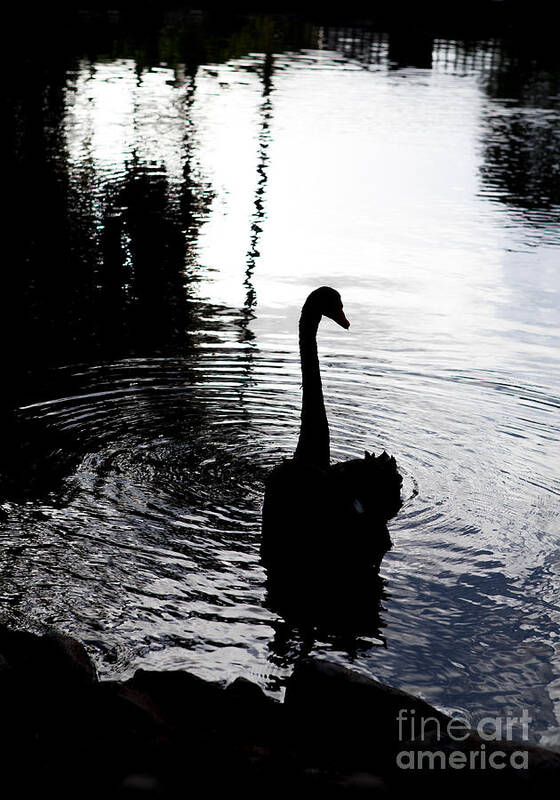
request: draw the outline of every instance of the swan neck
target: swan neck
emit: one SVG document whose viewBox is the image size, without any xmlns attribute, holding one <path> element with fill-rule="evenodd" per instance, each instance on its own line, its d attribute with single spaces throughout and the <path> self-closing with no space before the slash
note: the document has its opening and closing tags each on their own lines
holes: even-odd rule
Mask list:
<svg viewBox="0 0 560 800">
<path fill-rule="evenodd" d="M 304 306 L 299 323 L 299 341 L 303 389 L 300 436 L 294 457 L 320 468 L 328 468 L 330 461 L 330 450 L 328 422 L 325 409 L 317 347 L 317 332 L 321 316 Z"/>
</svg>

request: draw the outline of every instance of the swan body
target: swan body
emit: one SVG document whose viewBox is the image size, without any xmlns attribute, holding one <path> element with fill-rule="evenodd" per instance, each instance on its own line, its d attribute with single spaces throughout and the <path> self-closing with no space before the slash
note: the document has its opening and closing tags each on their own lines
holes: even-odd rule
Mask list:
<svg viewBox="0 0 560 800">
<path fill-rule="evenodd" d="M 346 330 L 350 324 L 344 314 L 340 294 L 330 287 L 321 287 L 310 294 L 303 307 L 299 325 L 299 337 L 303 390 L 300 434 L 294 457 L 284 461 L 271 472 L 266 480 L 263 516 L 262 558 L 269 571 L 277 567 L 296 573 L 314 568 L 334 570 L 377 567 L 391 544 L 386 522 L 397 513 L 402 503 L 400 493 L 402 481 L 394 458 L 384 452 L 377 457 L 366 452 L 363 459 L 355 459 L 331 465 L 328 421 L 325 411 L 316 342 L 317 329 L 322 316 L 327 316 Z"/>
</svg>

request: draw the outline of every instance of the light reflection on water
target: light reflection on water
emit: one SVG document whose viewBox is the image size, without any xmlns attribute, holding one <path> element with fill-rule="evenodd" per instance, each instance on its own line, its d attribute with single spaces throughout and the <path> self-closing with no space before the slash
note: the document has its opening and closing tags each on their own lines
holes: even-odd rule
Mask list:
<svg viewBox="0 0 560 800">
<path fill-rule="evenodd" d="M 185 668 L 217 680 L 245 674 L 275 693 L 297 657 L 310 649 L 446 706 L 485 716 L 528 707 L 535 735 L 558 724 L 560 587 L 559 510 L 558 193 L 540 172 L 558 152 L 550 129 L 558 124 L 558 76 L 548 76 L 549 91 L 505 98 L 491 88 L 505 67 L 499 45 L 481 45 L 468 53 L 444 39 L 434 44 L 430 68 L 390 69 L 387 40 L 345 37 L 322 30 L 314 48 L 265 56 L 259 52 L 189 72 L 162 66 L 139 73 L 132 58 L 81 63 L 67 74 L 62 123 L 71 196 L 80 198 L 92 226 L 91 247 L 107 252 L 108 220 L 115 220 L 122 298 L 116 316 L 142 297 L 134 330 L 156 335 L 160 317 L 152 317 L 151 295 L 161 292 L 162 319 L 185 281 L 184 314 L 188 336 L 175 351 L 145 356 L 140 345 L 132 354 L 58 367 L 45 390 L 20 408 L 21 425 L 38 423 L 67 437 L 59 482 L 4 504 L 3 605 L 10 616 L 52 625 L 75 634 L 90 647 L 103 675 L 128 674 L 135 668 Z M 387 448 L 404 472 L 406 504 L 391 526 L 394 548 L 383 560 L 384 594 L 370 621 L 351 644 L 322 631 L 312 642 L 270 608 L 258 554 L 263 476 L 296 443 L 300 396 L 296 328 L 300 305 L 310 289 L 327 282 L 340 289 L 352 327 L 346 334 L 323 322 L 319 345 L 335 459 Z M 143 267 L 149 275 L 159 242 L 171 268 L 158 282 L 141 284 L 142 243 L 151 247 Z M 535 130 L 547 156 L 530 164 L 523 158 Z M 156 218 L 178 220 L 171 251 L 166 228 L 150 229 Z M 508 143 L 519 142 L 519 161 L 502 162 Z"/>
</svg>

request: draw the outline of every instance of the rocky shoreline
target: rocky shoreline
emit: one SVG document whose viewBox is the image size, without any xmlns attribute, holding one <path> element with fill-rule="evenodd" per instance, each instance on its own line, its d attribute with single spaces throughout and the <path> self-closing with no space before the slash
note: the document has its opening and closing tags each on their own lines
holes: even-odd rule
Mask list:
<svg viewBox="0 0 560 800">
<path fill-rule="evenodd" d="M 283 703 L 266 696 L 258 686 L 240 677 L 225 688 L 182 671 L 163 672 L 138 670 L 130 681 L 100 681 L 85 648 L 73 638 L 55 633 L 41 636 L 0 626 L 0 671 L 2 779 L 5 797 L 38 797 L 50 791 L 56 798 L 191 798 L 241 792 L 244 797 L 274 797 L 294 793 L 311 797 L 404 797 L 411 792 L 428 791 L 431 797 L 455 796 L 478 791 L 507 793 L 508 797 L 526 797 L 528 791 L 549 792 L 560 778 L 560 754 L 536 746 L 510 741 L 488 741 L 472 730 L 458 730 L 448 717 L 420 699 L 328 662 L 309 659 L 298 664 L 288 682 Z M 421 736 L 406 740 L 410 727 L 401 723 L 412 716 L 423 722 Z"/>
</svg>

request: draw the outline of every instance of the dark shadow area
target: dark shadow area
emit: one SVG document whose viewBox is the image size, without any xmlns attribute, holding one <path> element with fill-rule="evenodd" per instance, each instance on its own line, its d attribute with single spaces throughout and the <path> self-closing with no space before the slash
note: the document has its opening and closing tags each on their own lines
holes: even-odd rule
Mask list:
<svg viewBox="0 0 560 800">
<path fill-rule="evenodd" d="M 41 498 L 59 486 L 64 477 L 77 467 L 81 456 L 76 438 L 70 433 L 31 419 L 6 411 L 0 418 L 0 434 L 2 445 L 0 452 L 0 501 L 10 500 L 23 501 L 30 497 Z"/>
</svg>

